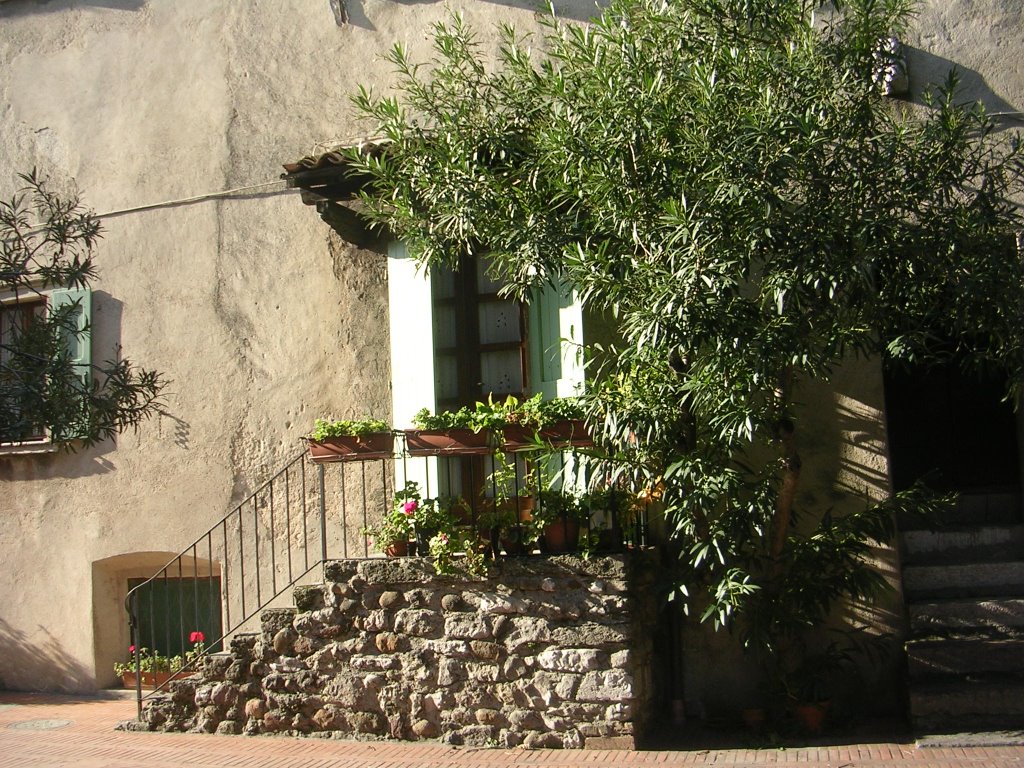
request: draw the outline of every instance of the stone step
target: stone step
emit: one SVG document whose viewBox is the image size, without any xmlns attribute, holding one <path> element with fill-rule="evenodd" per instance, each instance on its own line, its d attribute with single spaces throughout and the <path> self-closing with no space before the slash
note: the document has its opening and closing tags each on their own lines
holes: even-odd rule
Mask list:
<svg viewBox="0 0 1024 768">
<path fill-rule="evenodd" d="M 955 505 L 931 519 L 923 520 L 914 514 L 903 514 L 898 517 L 898 526 L 901 531 L 933 528 L 937 526 L 968 526 L 1014 524 L 1022 522 L 1021 505 L 1021 495 L 1018 490 L 994 489 L 960 492 Z"/>
<path fill-rule="evenodd" d="M 904 564 L 940 564 L 978 562 L 1004 562 L 1024 559 L 1024 524 L 937 530 L 923 530 L 905 531 L 900 535 Z"/>
<path fill-rule="evenodd" d="M 1007 598 L 987 600 L 943 600 L 912 603 L 908 606 L 911 636 L 916 637 L 957 634 L 975 635 L 982 632 L 990 637 L 1006 637 L 1024 633 L 1024 599 Z"/>
<path fill-rule="evenodd" d="M 913 726 L 916 731 L 929 733 L 980 730 L 1015 729 L 1024 727 L 1024 681 L 1017 678 L 1001 677 L 971 677 L 914 683 L 910 687 L 910 709 Z"/>
<path fill-rule="evenodd" d="M 1003 674 L 1011 677 L 1024 675 L 1024 638 L 994 639 L 983 638 L 945 638 L 906 641 L 909 674 L 912 680 L 944 676 L 962 676 L 984 674 Z"/>
<path fill-rule="evenodd" d="M 909 601 L 938 598 L 1017 596 L 1024 595 L 1024 561 L 1010 561 L 943 565 L 910 565 L 903 568 L 903 581 L 904 593 Z"/>
</svg>

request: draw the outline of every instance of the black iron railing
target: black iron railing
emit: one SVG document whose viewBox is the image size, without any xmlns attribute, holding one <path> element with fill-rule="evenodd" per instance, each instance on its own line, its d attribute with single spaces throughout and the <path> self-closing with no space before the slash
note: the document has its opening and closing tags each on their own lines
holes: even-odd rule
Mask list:
<svg viewBox="0 0 1024 768">
<path fill-rule="evenodd" d="M 458 499 L 466 515 L 465 526 L 491 538 L 492 557 L 549 550 L 544 536 L 525 547 L 515 546 L 500 537 L 488 516 L 514 500 L 513 540 L 523 544 L 533 516 L 544 516 L 546 508 L 560 498 L 552 488 L 601 488 L 594 465 L 572 451 L 543 454 L 493 452 L 481 455 L 410 456 L 400 437 L 397 454 L 365 460 L 314 463 L 305 450 L 151 577 L 132 586 L 124 602 L 129 616 L 138 705 L 141 714 L 146 673 L 154 676 L 149 696 L 165 687 L 173 676 L 188 674 L 206 654 L 220 650 L 228 636 L 243 630 L 262 611 L 329 559 L 378 557 L 365 533 L 391 508 L 396 488 L 403 489 L 408 481 L 417 482 L 424 497 Z M 572 520 L 554 515 L 556 527 L 560 522 L 569 550 L 581 542 L 598 542 L 606 532 L 619 546 L 648 544 L 646 509 L 628 502 L 631 496 L 620 489 L 606 497 L 601 509 L 586 509 Z"/>
</svg>

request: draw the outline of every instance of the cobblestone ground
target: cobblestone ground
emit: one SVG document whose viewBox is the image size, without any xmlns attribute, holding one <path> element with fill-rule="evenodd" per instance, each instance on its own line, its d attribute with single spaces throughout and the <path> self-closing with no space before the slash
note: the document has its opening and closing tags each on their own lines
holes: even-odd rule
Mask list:
<svg viewBox="0 0 1024 768">
<path fill-rule="evenodd" d="M 621 768 L 634 765 L 739 766 L 753 767 L 798 764 L 814 767 L 847 768 L 902 765 L 908 768 L 948 768 L 954 766 L 977 766 L 987 768 L 1024 768 L 1024 747 L 944 747 L 918 748 L 911 743 L 877 743 L 808 748 L 614 752 L 610 751 L 501 750 L 454 748 L 432 743 L 359 742 L 265 737 L 256 738 L 183 734 L 114 732 L 116 722 L 134 717 L 135 701 L 0 692 L 0 768 L 171 768 L 246 768 L 403 768 L 407 766 L 453 766 L 457 768 L 502 768 L 513 764 L 549 768 Z"/>
</svg>

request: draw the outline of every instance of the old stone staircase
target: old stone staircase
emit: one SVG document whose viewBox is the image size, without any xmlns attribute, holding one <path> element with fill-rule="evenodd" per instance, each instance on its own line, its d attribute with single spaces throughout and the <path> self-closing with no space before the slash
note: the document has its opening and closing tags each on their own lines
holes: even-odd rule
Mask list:
<svg viewBox="0 0 1024 768">
<path fill-rule="evenodd" d="M 913 727 L 918 734 L 1024 729 L 1024 524 L 1008 522 L 991 522 L 980 525 L 951 524 L 939 530 L 906 530 L 901 534 L 904 590 L 909 614 L 910 634 L 906 647 L 908 662 L 910 709 Z"/>
</svg>

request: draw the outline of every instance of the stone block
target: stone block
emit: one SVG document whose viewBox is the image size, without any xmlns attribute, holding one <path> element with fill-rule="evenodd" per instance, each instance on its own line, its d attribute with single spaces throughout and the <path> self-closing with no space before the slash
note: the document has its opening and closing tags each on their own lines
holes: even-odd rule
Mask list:
<svg viewBox="0 0 1024 768">
<path fill-rule="evenodd" d="M 511 653 L 519 653 L 525 650 L 531 650 L 534 646 L 550 641 L 552 634 L 548 622 L 542 618 L 516 616 L 509 619 L 508 630 L 501 642 Z"/>
<path fill-rule="evenodd" d="M 503 650 L 501 646 L 495 643 L 481 640 L 472 640 L 469 644 L 473 654 L 476 658 L 487 661 L 496 661 L 501 657 Z"/>
<path fill-rule="evenodd" d="M 582 748 L 593 750 L 627 750 L 631 751 L 636 749 L 635 736 L 631 735 L 598 736 L 586 737 Z"/>
<path fill-rule="evenodd" d="M 349 660 L 349 665 L 351 669 L 360 672 L 378 672 L 401 669 L 402 666 L 400 657 L 391 654 L 374 656 L 366 655 L 353 655 Z"/>
<path fill-rule="evenodd" d="M 522 746 L 527 749 L 559 749 L 563 748 L 563 744 L 562 737 L 557 733 L 534 731 L 526 733 Z"/>
<path fill-rule="evenodd" d="M 394 653 L 408 648 L 408 642 L 406 638 L 391 632 L 381 632 L 375 636 L 374 641 L 377 648 L 381 653 Z"/>
<path fill-rule="evenodd" d="M 293 627 L 289 626 L 278 631 L 273 637 L 272 644 L 276 652 L 281 655 L 291 655 L 293 651 L 293 646 L 296 639 L 298 639 L 298 634 Z"/>
<path fill-rule="evenodd" d="M 404 558 L 380 558 L 358 561 L 358 575 L 368 583 L 394 585 L 424 583 L 437 577 L 428 558 Z"/>
<path fill-rule="evenodd" d="M 325 580 L 329 582 L 349 582 L 357 573 L 359 560 L 338 560 L 325 563 L 324 570 Z"/>
<path fill-rule="evenodd" d="M 393 609 L 398 607 L 404 602 L 404 598 L 401 592 L 389 590 L 381 593 L 377 601 L 380 608 L 385 609 Z"/>
<path fill-rule="evenodd" d="M 491 630 L 485 621 L 480 617 L 473 614 L 458 614 L 444 617 L 444 635 L 448 638 L 472 640 L 482 640 L 491 638 Z"/>
<path fill-rule="evenodd" d="M 613 669 L 612 670 L 587 672 L 580 683 L 575 697 L 580 701 L 619 701 L 633 698 L 634 694 L 632 676 L 623 670 Z"/>
<path fill-rule="evenodd" d="M 398 633 L 402 633 L 420 637 L 429 637 L 441 635 L 443 628 L 442 618 L 437 612 L 425 609 L 401 609 L 395 615 L 394 630 Z"/>
<path fill-rule="evenodd" d="M 281 609 L 266 609 L 260 613 L 261 629 L 263 636 L 269 640 L 274 637 L 278 631 L 288 626 L 291 626 L 297 612 L 294 608 L 285 608 Z"/>
<path fill-rule="evenodd" d="M 440 730 L 437 724 L 433 722 L 421 719 L 414 722 L 411 728 L 412 733 L 419 739 L 431 739 L 435 738 L 439 735 Z"/>
<path fill-rule="evenodd" d="M 302 613 L 319 609 L 324 607 L 326 603 L 325 601 L 324 588 L 320 586 L 303 585 L 294 588 L 293 593 L 293 601 L 298 612 Z"/>
<path fill-rule="evenodd" d="M 551 671 L 583 673 L 604 668 L 608 663 L 608 655 L 598 650 L 588 649 L 565 649 L 551 648 L 537 655 L 536 659 L 539 666 L 543 669 Z"/>
<path fill-rule="evenodd" d="M 355 711 L 348 714 L 348 718 L 352 728 L 355 732 L 360 733 L 379 735 L 385 735 L 388 731 L 388 722 L 384 716 L 378 712 Z"/>
</svg>

